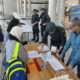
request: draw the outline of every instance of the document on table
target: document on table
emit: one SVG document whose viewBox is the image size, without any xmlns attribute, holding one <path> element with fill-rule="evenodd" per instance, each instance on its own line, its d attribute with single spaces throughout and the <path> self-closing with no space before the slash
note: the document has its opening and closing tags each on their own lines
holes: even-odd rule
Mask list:
<svg viewBox="0 0 80 80">
<path fill-rule="evenodd" d="M 52 46 L 51 49 L 52 52 L 56 52 L 57 48 L 56 46 Z"/>
<path fill-rule="evenodd" d="M 50 49 L 45 45 L 42 50 L 43 51 L 49 51 Z"/>
<path fill-rule="evenodd" d="M 56 71 L 61 70 L 65 70 L 64 66 L 52 55 L 51 56 L 51 52 L 46 53 L 48 54 L 44 53 L 46 54 L 46 61 L 48 61 L 52 68 Z M 44 57 L 42 53 L 42 58 L 44 61 Z"/>
<path fill-rule="evenodd" d="M 45 45 L 44 44 L 43 49 L 42 46 L 38 46 L 38 49 L 42 51 L 49 51 L 51 49 L 47 48 L 49 47 Z M 42 48 L 42 50 L 40 49 Z"/>
<path fill-rule="evenodd" d="M 61 70 L 65 70 L 64 66 L 53 56 L 51 56 L 49 60 L 48 60 L 52 68 L 56 71 Z"/>
<path fill-rule="evenodd" d="M 34 58 L 41 57 L 41 56 L 40 54 L 39 56 L 37 51 L 29 51 L 27 52 L 28 54 L 29 59 L 30 58 Z"/>
</svg>

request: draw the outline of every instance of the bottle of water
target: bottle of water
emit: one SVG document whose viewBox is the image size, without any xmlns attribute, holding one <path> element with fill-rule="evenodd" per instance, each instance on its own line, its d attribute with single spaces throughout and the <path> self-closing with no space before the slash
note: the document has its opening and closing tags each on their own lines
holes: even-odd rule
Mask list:
<svg viewBox="0 0 80 80">
<path fill-rule="evenodd" d="M 47 65 L 46 58 L 45 56 L 44 59 L 43 68 L 46 68 Z"/>
</svg>

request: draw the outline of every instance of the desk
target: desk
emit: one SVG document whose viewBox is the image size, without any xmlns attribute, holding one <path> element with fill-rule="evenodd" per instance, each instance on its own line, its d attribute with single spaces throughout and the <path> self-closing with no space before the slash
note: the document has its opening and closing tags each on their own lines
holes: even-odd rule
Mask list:
<svg viewBox="0 0 80 80">
<path fill-rule="evenodd" d="M 41 67 L 42 70 L 42 71 L 28 74 L 27 77 L 28 75 L 28 80 L 48 80 L 55 77 L 56 71 L 51 67 L 49 63 L 48 64 L 46 69 L 42 69 Z M 24 46 L 27 51 L 37 50 L 38 52 L 38 48 L 37 47 L 43 44 L 33 44 L 31 45 L 26 45 Z M 66 65 L 60 61 L 62 63 L 60 64 L 64 64 L 62 65 L 67 69 L 64 71 L 66 75 L 67 73 L 70 77 L 70 79 L 77 80 L 79 80 L 75 74 L 73 73 L 68 72 Z M 40 58 L 37 58 L 37 62 L 38 62 L 40 66 L 42 66 L 43 62 L 44 61 Z M 58 57 L 56 55 L 52 53 L 56 58 Z"/>
</svg>

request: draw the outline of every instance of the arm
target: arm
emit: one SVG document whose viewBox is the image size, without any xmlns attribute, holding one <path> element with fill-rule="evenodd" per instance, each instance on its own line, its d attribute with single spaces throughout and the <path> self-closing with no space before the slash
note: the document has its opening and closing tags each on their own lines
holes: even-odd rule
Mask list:
<svg viewBox="0 0 80 80">
<path fill-rule="evenodd" d="M 50 18 L 49 15 L 46 14 L 45 17 L 46 21 L 43 25 L 45 26 L 46 25 L 50 22 Z"/>
<path fill-rule="evenodd" d="M 22 44 L 20 44 L 19 52 L 19 56 L 22 61 L 26 64 L 29 58 L 28 59 L 28 55 L 27 52 Z"/>
<path fill-rule="evenodd" d="M 46 31 L 43 36 L 42 43 L 47 44 L 49 42 L 47 40 L 48 34 Z"/>
<path fill-rule="evenodd" d="M 37 15 L 35 19 L 35 22 L 31 24 L 33 25 L 33 26 L 39 23 L 39 16 Z"/>
<path fill-rule="evenodd" d="M 71 44 L 71 36 L 72 36 L 71 34 L 66 44 L 65 45 L 63 50 L 61 54 L 62 55 L 64 56 L 65 55 L 67 50 L 70 48 Z"/>
<path fill-rule="evenodd" d="M 51 22 L 50 21 L 50 18 L 48 14 L 47 16 L 47 23 Z"/>
</svg>

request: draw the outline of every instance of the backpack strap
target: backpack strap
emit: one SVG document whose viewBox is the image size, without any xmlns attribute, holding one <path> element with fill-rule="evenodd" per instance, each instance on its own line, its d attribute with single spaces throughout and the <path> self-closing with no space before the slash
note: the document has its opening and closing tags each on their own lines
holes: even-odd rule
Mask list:
<svg viewBox="0 0 80 80">
<path fill-rule="evenodd" d="M 17 59 L 18 57 L 18 55 L 20 44 L 18 41 L 15 46 L 15 47 L 12 59 L 11 58 L 8 62 L 10 63 Z"/>
<path fill-rule="evenodd" d="M 15 48 L 13 56 L 13 58 L 17 58 L 18 56 L 19 48 L 20 44 L 21 43 L 17 42 Z"/>
</svg>

